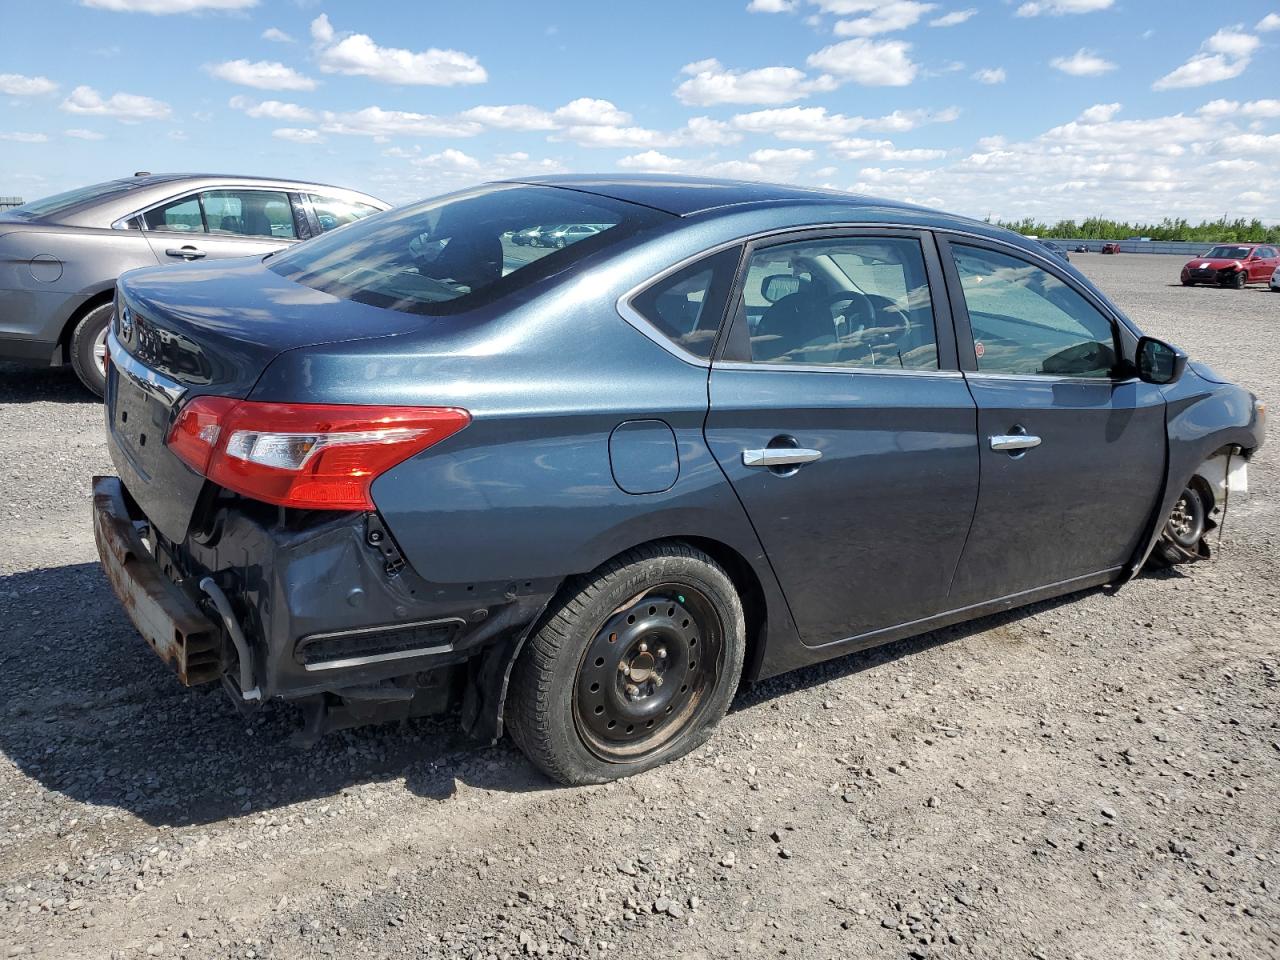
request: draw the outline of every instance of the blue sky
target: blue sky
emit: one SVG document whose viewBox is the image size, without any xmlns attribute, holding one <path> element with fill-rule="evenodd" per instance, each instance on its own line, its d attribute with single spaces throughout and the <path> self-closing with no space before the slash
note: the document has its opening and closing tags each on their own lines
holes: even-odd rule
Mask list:
<svg viewBox="0 0 1280 960">
<path fill-rule="evenodd" d="M 564 171 L 674 171 L 824 185 L 920 202 L 972 215 L 1063 217 L 1255 216 L 1280 221 L 1280 2 L 1177 0 L 585 0 L 372 0 L 0 0 L 0 193 L 35 197 L 142 169 L 219 171 L 305 177 L 360 188 L 396 203 L 497 177 Z"/>
</svg>

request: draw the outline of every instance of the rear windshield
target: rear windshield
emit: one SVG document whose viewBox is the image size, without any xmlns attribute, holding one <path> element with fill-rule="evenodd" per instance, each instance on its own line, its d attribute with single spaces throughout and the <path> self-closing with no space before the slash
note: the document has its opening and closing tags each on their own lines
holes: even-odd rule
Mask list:
<svg viewBox="0 0 1280 960">
<path fill-rule="evenodd" d="M 281 276 L 341 298 L 411 313 L 434 315 L 461 312 L 494 300 L 562 269 L 643 229 L 672 218 L 651 209 L 565 189 L 514 184 L 494 184 L 378 214 L 272 257 L 267 265 Z M 535 227 L 544 228 L 533 241 L 516 236 Z"/>
<path fill-rule="evenodd" d="M 1251 251 L 1251 247 L 1241 246 L 1231 246 L 1222 245 L 1213 247 L 1205 256 L 1206 258 L 1217 259 L 1243 259 L 1247 257 Z"/>
<path fill-rule="evenodd" d="M 27 220 L 47 218 L 86 204 L 120 194 L 136 188 L 138 184 L 134 182 L 117 180 L 80 188 L 40 199 L 6 211 L 8 216 Z"/>
</svg>

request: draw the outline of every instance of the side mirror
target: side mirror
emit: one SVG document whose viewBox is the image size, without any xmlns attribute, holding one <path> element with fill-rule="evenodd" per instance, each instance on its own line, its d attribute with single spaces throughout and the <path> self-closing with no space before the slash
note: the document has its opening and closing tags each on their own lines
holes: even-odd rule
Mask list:
<svg viewBox="0 0 1280 960">
<path fill-rule="evenodd" d="M 767 276 L 763 281 L 761 291 L 763 298 L 771 304 L 777 302 L 786 296 L 793 294 L 799 291 L 801 287 L 801 278 L 793 275 L 781 274 Z"/>
<path fill-rule="evenodd" d="M 1180 349 L 1155 338 L 1144 336 L 1139 340 L 1136 350 L 1136 365 L 1139 378 L 1146 382 L 1159 385 L 1174 383 L 1181 377 L 1187 365 L 1188 355 Z"/>
</svg>

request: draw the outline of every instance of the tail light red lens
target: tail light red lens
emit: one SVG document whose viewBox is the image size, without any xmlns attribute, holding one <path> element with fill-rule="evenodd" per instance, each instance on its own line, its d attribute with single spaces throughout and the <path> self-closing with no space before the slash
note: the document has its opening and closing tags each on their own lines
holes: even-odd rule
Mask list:
<svg viewBox="0 0 1280 960">
<path fill-rule="evenodd" d="M 288 507 L 337 510 L 374 510 L 370 486 L 380 474 L 467 426 L 471 415 L 459 408 L 292 404 L 241 401 L 219 397 L 198 397 L 184 407 L 168 436 L 169 447 L 191 468 L 221 486 L 251 498 Z"/>
</svg>

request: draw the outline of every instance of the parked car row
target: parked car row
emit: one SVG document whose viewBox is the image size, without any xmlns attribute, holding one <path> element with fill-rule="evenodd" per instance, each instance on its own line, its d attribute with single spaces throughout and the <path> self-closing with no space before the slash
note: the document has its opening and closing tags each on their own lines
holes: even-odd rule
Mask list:
<svg viewBox="0 0 1280 960">
<path fill-rule="evenodd" d="M 105 345 L 116 280 L 123 272 L 138 267 L 267 254 L 388 208 L 383 201 L 355 191 L 304 181 L 208 175 L 138 175 L 80 188 L 0 212 L 0 359 L 40 365 L 71 364 L 84 385 L 101 396 L 105 386 Z"/>
<path fill-rule="evenodd" d="M 1141 330 L 1103 293 L 1044 246 L 989 224 L 883 200 L 781 186 L 646 175 L 642 177 L 556 177 L 492 184 L 389 211 L 271 256 L 133 270 L 120 281 L 108 345 L 106 425 L 115 476 L 94 481 L 94 529 L 105 574 L 140 632 L 186 685 L 219 681 L 245 710 L 275 697 L 304 705 L 308 734 L 460 708 L 463 726 L 484 741 L 506 728 L 537 767 L 564 783 L 598 783 L 644 770 L 698 748 L 723 716 L 739 684 L 1011 607 L 1130 578 L 1151 558 L 1168 564 L 1200 558 L 1227 497 L 1245 493 L 1248 460 L 1264 441 L 1265 408 L 1255 397 Z M 505 257 L 504 242 L 547 224 L 592 224 L 591 235 L 527 260 Z"/>
<path fill-rule="evenodd" d="M 556 225 L 539 225 L 524 230 L 507 233 L 503 236 L 516 246 L 530 246 L 554 248 L 562 248 L 569 244 L 591 237 L 608 226 L 600 224 L 558 224 Z"/>
</svg>

